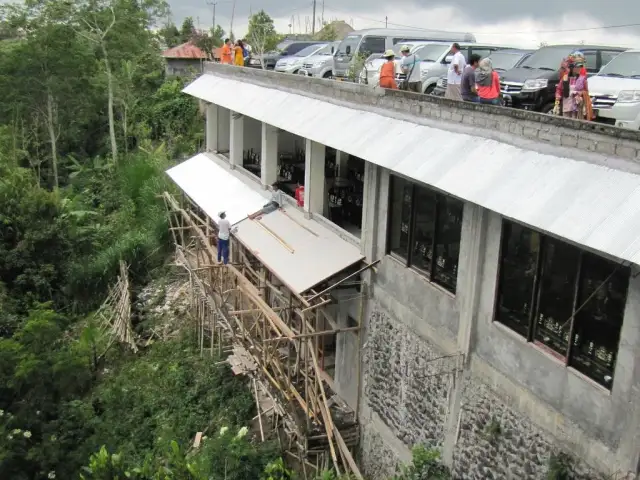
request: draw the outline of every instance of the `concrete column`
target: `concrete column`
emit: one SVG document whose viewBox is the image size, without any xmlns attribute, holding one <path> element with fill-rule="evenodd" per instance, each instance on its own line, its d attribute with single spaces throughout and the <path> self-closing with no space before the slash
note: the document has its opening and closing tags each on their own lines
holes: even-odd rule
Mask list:
<svg viewBox="0 0 640 480">
<path fill-rule="evenodd" d="M 244 116 L 235 112 L 231 112 L 230 129 L 230 155 L 229 155 L 231 167 L 242 166 L 243 162 L 244 136 Z"/>
<path fill-rule="evenodd" d="M 348 159 L 349 155 L 343 151 L 337 150 L 336 153 L 336 164 L 338 168 L 337 173 L 338 177 L 345 178 L 346 176 Z"/>
<path fill-rule="evenodd" d="M 244 149 L 248 151 L 252 149 L 256 152 L 260 154 L 261 144 L 261 122 L 249 117 L 245 117 L 244 124 Z"/>
<path fill-rule="evenodd" d="M 218 145 L 218 121 L 219 109 L 218 105 L 212 104 L 208 104 L 206 108 L 206 152 L 216 152 L 219 150 Z"/>
<path fill-rule="evenodd" d="M 305 138 L 305 178 L 304 209 L 306 213 L 310 214 L 317 213 L 321 215 L 324 213 L 325 189 L 325 146 Z"/>
<path fill-rule="evenodd" d="M 379 179 L 380 177 L 379 173 L 380 169 L 375 165 L 369 162 L 365 162 L 363 198 L 363 208 L 362 225 L 360 243 L 361 253 L 366 257 L 368 261 L 373 261 L 376 257 L 377 252 L 375 247 L 377 242 L 376 233 L 377 217 L 381 200 L 378 193 L 380 184 Z"/>
<path fill-rule="evenodd" d="M 451 396 L 449 402 L 450 411 L 446 428 L 443 450 L 443 461 L 450 467 L 453 462 L 453 454 L 458 433 L 459 421 L 464 387 L 469 378 L 470 355 L 473 349 L 473 335 L 474 325 L 477 320 L 478 305 L 480 300 L 484 263 L 484 256 L 489 218 L 488 211 L 480 206 L 465 202 L 464 206 L 458 279 L 456 292 L 460 299 L 460 318 L 457 341 L 458 352 L 464 354 L 464 372 L 455 378 Z"/>
<path fill-rule="evenodd" d="M 217 151 L 220 153 L 228 153 L 230 149 L 230 120 L 231 122 L 230 114 L 231 114 L 230 110 L 223 107 L 218 107 L 217 118 L 217 130 L 218 146 Z"/>
<path fill-rule="evenodd" d="M 277 181 L 278 153 L 278 128 L 263 122 L 261 126 L 261 177 L 262 185 L 266 188 Z"/>
</svg>

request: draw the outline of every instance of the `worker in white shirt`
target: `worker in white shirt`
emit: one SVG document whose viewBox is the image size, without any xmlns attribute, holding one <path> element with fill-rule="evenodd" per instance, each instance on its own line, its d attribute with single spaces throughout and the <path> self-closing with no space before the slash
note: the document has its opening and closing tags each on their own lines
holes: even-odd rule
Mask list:
<svg viewBox="0 0 640 480">
<path fill-rule="evenodd" d="M 226 214 L 224 211 L 219 213 L 218 228 L 218 250 L 217 259 L 219 263 L 222 258 L 224 265 L 228 264 L 229 254 L 229 241 L 231 229 L 230 221 L 226 218 Z"/>
<path fill-rule="evenodd" d="M 461 93 L 462 74 L 466 66 L 466 61 L 464 56 L 461 52 L 460 45 L 457 43 L 453 43 L 451 50 L 453 57 L 448 69 L 447 87 L 445 97 L 446 98 L 463 101 Z"/>
<path fill-rule="evenodd" d="M 253 219 L 261 215 L 270 213 L 279 209 L 282 205 L 282 193 L 279 187 L 277 182 L 271 186 L 272 192 L 271 198 L 270 202 L 264 205 L 262 209 L 248 216 L 249 219 Z"/>
</svg>

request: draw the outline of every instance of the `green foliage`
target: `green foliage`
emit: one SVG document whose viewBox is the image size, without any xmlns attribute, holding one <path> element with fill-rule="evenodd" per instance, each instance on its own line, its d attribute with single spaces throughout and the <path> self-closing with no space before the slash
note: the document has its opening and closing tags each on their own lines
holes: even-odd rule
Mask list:
<svg viewBox="0 0 640 480">
<path fill-rule="evenodd" d="M 449 480 L 452 478 L 449 471 L 440 461 L 440 452 L 436 449 L 429 449 L 419 444 L 412 449 L 412 464 L 402 467 L 400 475 L 395 476 L 392 480 Z"/>
<path fill-rule="evenodd" d="M 324 26 L 317 36 L 317 39 L 323 41 L 328 41 L 332 42 L 338 40 L 338 34 L 333 24 L 329 24 Z"/>
<path fill-rule="evenodd" d="M 548 461 L 547 480 L 568 480 L 571 478 L 572 466 L 572 459 L 568 454 L 561 452 L 551 454 Z"/>
<path fill-rule="evenodd" d="M 369 56 L 365 54 L 359 53 L 354 56 L 353 60 L 348 69 L 346 75 L 349 80 L 355 82 L 357 81 L 359 77 L 362 70 L 366 68 L 366 60 Z"/>
<path fill-rule="evenodd" d="M 261 55 L 267 52 L 274 51 L 281 38 L 276 32 L 273 20 L 264 10 L 261 10 L 250 17 L 247 32 L 246 39 L 252 47 L 256 55 Z"/>
<path fill-rule="evenodd" d="M 293 473 L 291 470 L 287 469 L 282 458 L 280 457 L 275 460 L 267 465 L 261 478 L 261 480 L 293 480 Z"/>
</svg>

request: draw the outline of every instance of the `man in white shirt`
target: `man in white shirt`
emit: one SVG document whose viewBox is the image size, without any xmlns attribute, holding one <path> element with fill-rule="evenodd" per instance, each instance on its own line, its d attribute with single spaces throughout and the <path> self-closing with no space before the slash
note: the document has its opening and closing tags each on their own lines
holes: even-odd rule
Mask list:
<svg viewBox="0 0 640 480">
<path fill-rule="evenodd" d="M 253 219 L 261 215 L 270 213 L 277 210 L 282 206 L 283 202 L 282 197 L 282 193 L 279 188 L 277 181 L 271 187 L 272 191 L 271 198 L 270 202 L 264 205 L 262 209 L 248 216 L 249 219 Z"/>
<path fill-rule="evenodd" d="M 420 59 L 414 54 L 410 54 L 410 49 L 408 45 L 402 46 L 400 51 L 402 56 L 401 65 L 402 72 L 406 75 L 405 85 L 407 90 L 417 93 L 422 93 L 422 85 L 420 69 Z"/>
<path fill-rule="evenodd" d="M 229 221 L 226 217 L 226 213 L 224 211 L 219 213 L 218 228 L 218 250 L 217 259 L 219 263 L 222 258 L 224 265 L 228 264 L 229 254 L 229 239 L 231 230 L 231 226 Z"/>
<path fill-rule="evenodd" d="M 462 75 L 466 65 L 466 61 L 463 55 L 460 51 L 460 47 L 458 43 L 454 43 L 450 52 L 453 54 L 453 58 L 449 66 L 447 78 L 447 88 L 445 98 L 453 99 L 462 101 L 461 90 Z"/>
</svg>

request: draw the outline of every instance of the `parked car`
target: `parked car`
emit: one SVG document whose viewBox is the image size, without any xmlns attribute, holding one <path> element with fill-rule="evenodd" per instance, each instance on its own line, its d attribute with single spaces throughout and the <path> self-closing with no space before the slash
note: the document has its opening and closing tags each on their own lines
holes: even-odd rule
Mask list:
<svg viewBox="0 0 640 480">
<path fill-rule="evenodd" d="M 380 54 L 400 43 L 423 41 L 466 42 L 475 42 L 475 37 L 471 34 L 462 34 L 435 32 L 425 32 L 414 30 L 402 30 L 386 29 L 368 29 L 352 32 L 342 40 L 334 56 L 334 65 L 333 69 L 336 79 L 343 79 L 348 78 L 350 72 L 359 56 L 367 57 L 372 54 Z"/>
<path fill-rule="evenodd" d="M 306 47 L 292 55 L 280 58 L 276 63 L 274 70 L 278 72 L 297 74 L 304 62 L 306 58 L 316 54 L 318 52 L 327 46 L 328 42 L 318 42 L 320 43 L 313 44 Z"/>
<path fill-rule="evenodd" d="M 505 49 L 492 52 L 487 57 L 491 59 L 493 67 L 499 74 L 516 67 L 526 60 L 535 50 L 515 49 Z M 445 72 L 438 80 L 435 88 L 432 93 L 437 96 L 444 96 L 446 92 L 448 75 Z"/>
<path fill-rule="evenodd" d="M 336 41 L 328 44 L 311 56 L 304 59 L 303 66 L 299 69 L 298 73 L 302 75 L 323 78 L 333 78 L 333 56 L 340 42 Z"/>
<path fill-rule="evenodd" d="M 358 79 L 358 83 L 377 86 L 379 82 L 379 74 L 381 66 L 387 61 L 382 56 L 382 54 L 372 54 L 367 58 L 359 75 Z M 401 55 L 400 50 L 405 45 L 409 47 L 412 54 L 417 48 L 431 42 L 419 41 L 415 42 L 404 42 L 396 44 L 392 49 L 396 55 L 395 65 L 396 69 L 396 74 L 399 75 L 402 73 L 400 67 L 400 59 Z M 444 46 L 451 45 L 447 42 L 440 43 Z"/>
<path fill-rule="evenodd" d="M 618 47 L 583 45 L 554 45 L 539 49 L 526 59 L 517 67 L 504 72 L 501 76 L 501 89 L 506 105 L 544 113 L 548 113 L 553 110 L 555 102 L 555 92 L 559 79 L 559 68 L 563 58 L 575 51 L 583 52 L 587 63 L 586 68 L 590 75 L 597 73 L 603 65 L 605 65 L 616 56 L 627 49 Z"/>
<path fill-rule="evenodd" d="M 273 52 L 268 52 L 262 55 L 262 62 L 260 56 L 250 58 L 248 66 L 254 68 L 262 68 L 263 61 L 266 69 L 274 69 L 277 62 L 281 58 L 294 55 L 306 47 L 320 43 L 321 42 L 315 41 L 284 40 L 278 44 Z"/>
<path fill-rule="evenodd" d="M 596 121 L 624 128 L 640 130 L 640 50 L 629 50 L 618 55 L 601 69 L 599 73 L 589 79 L 589 88 L 594 110 Z"/>
</svg>

